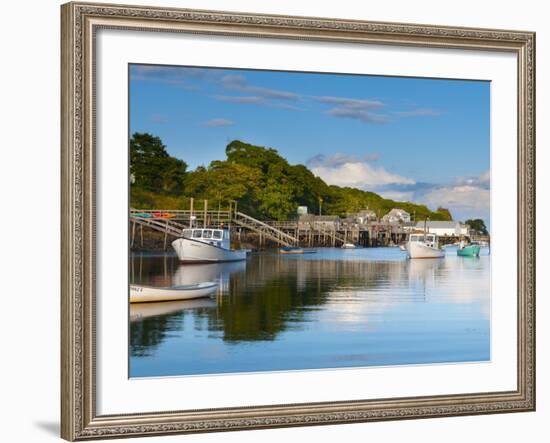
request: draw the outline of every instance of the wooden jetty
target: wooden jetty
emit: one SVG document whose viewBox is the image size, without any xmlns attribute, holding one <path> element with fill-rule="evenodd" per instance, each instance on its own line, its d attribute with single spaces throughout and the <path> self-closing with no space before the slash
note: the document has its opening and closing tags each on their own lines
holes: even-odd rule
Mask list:
<svg viewBox="0 0 550 443">
<path fill-rule="evenodd" d="M 273 246 L 339 247 L 346 243 L 369 247 L 397 245 L 405 241 L 413 226 L 395 222 L 373 221 L 364 224 L 347 222 L 336 217 L 327 216 L 323 217 L 316 216 L 302 217 L 295 220 L 281 221 L 266 221 L 259 220 L 238 210 L 237 204 L 233 202 L 227 207 L 214 209 L 208 206 L 208 201 L 204 200 L 198 209 L 191 198 L 189 209 L 181 210 L 156 209 L 152 210 L 130 209 L 130 239 L 131 247 L 144 246 L 144 229 L 163 233 L 163 247 L 167 248 L 169 238 L 181 238 L 183 229 L 208 227 L 213 228 L 227 228 L 232 230 L 233 238 L 246 241 L 258 248 Z M 441 239 L 442 244 L 457 241 L 453 236 L 448 239 Z"/>
<path fill-rule="evenodd" d="M 138 228 L 142 247 L 143 245 L 143 227 L 164 233 L 164 248 L 166 248 L 168 237 L 181 237 L 183 229 L 195 227 L 208 227 L 217 228 L 224 227 L 232 229 L 237 227 L 254 232 L 259 238 L 260 246 L 267 240 L 272 241 L 278 245 L 289 246 L 295 246 L 299 243 L 297 238 L 269 224 L 238 211 L 236 205 L 224 210 L 209 210 L 205 201 L 203 210 L 196 211 L 192 208 L 188 210 L 166 210 L 158 209 L 152 210 L 130 209 L 131 235 L 131 247 L 136 244 L 136 232 Z"/>
</svg>

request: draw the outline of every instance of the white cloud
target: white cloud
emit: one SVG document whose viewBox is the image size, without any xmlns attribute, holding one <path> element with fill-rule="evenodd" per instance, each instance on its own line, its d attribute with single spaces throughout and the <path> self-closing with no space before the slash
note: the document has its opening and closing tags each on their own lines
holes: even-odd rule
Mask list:
<svg viewBox="0 0 550 443">
<path fill-rule="evenodd" d="M 418 182 L 413 185 L 390 184 L 374 191 L 382 196 L 397 201 L 408 201 L 427 205 L 430 209 L 435 210 L 439 207 L 444 207 L 450 210 L 455 220 L 465 220 L 469 218 L 481 218 L 490 224 L 490 173 L 487 171 L 477 176 L 457 177 L 449 184 L 439 184 Z"/>
<path fill-rule="evenodd" d="M 376 100 L 331 96 L 313 96 L 312 99 L 319 102 L 332 106 L 326 113 L 334 117 L 341 118 L 346 118 L 358 120 L 364 123 L 373 123 L 380 124 L 385 123 L 389 120 L 386 115 L 374 113 L 372 110 L 384 107 L 384 103 L 380 101 Z"/>
<path fill-rule="evenodd" d="M 221 83 L 224 88 L 241 92 L 255 95 L 274 100 L 284 100 L 295 101 L 299 99 L 299 94 L 287 91 L 273 89 L 250 85 L 245 77 L 241 75 L 227 75 L 221 78 Z"/>
<path fill-rule="evenodd" d="M 393 113 L 397 116 L 406 118 L 411 117 L 433 116 L 437 116 L 441 115 L 441 113 L 435 110 L 428 108 L 420 108 L 410 111 L 403 111 L 395 112 Z"/>
<path fill-rule="evenodd" d="M 384 103 L 380 101 L 376 100 L 364 99 L 359 99 L 343 97 L 329 96 L 313 96 L 312 98 L 317 101 L 323 103 L 345 107 L 347 108 L 360 109 L 366 110 L 367 109 L 376 109 L 384 107 Z"/>
<path fill-rule="evenodd" d="M 353 108 L 343 107 L 335 107 L 326 112 L 327 114 L 338 118 L 346 118 L 358 120 L 364 123 L 374 123 L 379 124 L 386 123 L 388 120 L 387 116 L 381 114 L 377 114 L 366 110 Z"/>
<path fill-rule="evenodd" d="M 423 197 L 425 203 L 430 207 L 434 208 L 441 206 L 448 208 L 460 219 L 475 217 L 488 218 L 490 207 L 490 190 L 479 186 L 467 184 L 461 185 L 442 187 L 434 189 L 426 193 Z"/>
<path fill-rule="evenodd" d="M 265 98 L 258 96 L 232 96 L 220 95 L 211 96 L 216 100 L 223 101 L 227 102 L 245 104 L 263 104 L 266 102 Z"/>
<path fill-rule="evenodd" d="M 177 67 L 173 67 L 157 65 L 132 65 L 130 71 L 130 81 L 147 81 L 160 83 L 192 90 L 198 88 L 196 81 L 204 80 L 208 74 L 207 70 L 199 68 Z"/>
<path fill-rule="evenodd" d="M 330 157 L 318 156 L 308 162 L 313 173 L 320 177 L 329 184 L 352 187 L 363 189 L 392 184 L 411 185 L 415 184 L 415 180 L 388 172 L 382 167 L 376 167 L 372 165 L 366 159 L 359 159 L 339 153 Z"/>
<path fill-rule="evenodd" d="M 488 170 L 481 174 L 479 178 L 480 182 L 485 183 L 490 183 L 490 170 Z"/>
<path fill-rule="evenodd" d="M 216 118 L 214 119 L 208 120 L 205 124 L 206 126 L 211 127 L 216 127 L 229 126 L 234 125 L 234 122 L 231 120 L 223 118 Z"/>
<path fill-rule="evenodd" d="M 490 184 L 490 169 L 478 176 L 474 176 L 458 177 L 455 180 L 456 185 L 467 185 L 478 186 L 488 188 Z"/>
</svg>

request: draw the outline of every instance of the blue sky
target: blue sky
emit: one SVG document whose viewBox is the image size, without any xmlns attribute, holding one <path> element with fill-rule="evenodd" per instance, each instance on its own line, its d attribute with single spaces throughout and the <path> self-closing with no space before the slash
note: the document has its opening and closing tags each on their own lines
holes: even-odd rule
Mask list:
<svg viewBox="0 0 550 443">
<path fill-rule="evenodd" d="M 162 139 L 170 154 L 186 161 L 191 169 L 225 157 L 225 146 L 233 139 L 275 148 L 292 164 L 304 164 L 330 184 L 351 186 L 373 191 L 390 198 L 424 203 L 433 208 L 441 205 L 450 208 L 456 220 L 479 216 L 489 222 L 490 117 L 490 82 L 355 75 L 131 65 L 130 70 L 130 132 L 151 132 Z"/>
</svg>

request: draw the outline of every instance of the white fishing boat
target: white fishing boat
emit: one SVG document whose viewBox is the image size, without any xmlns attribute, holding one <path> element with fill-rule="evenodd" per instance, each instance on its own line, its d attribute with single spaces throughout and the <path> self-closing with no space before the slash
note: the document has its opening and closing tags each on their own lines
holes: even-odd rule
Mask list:
<svg viewBox="0 0 550 443">
<path fill-rule="evenodd" d="M 245 249 L 234 250 L 230 248 L 230 232 L 226 229 L 185 229 L 182 236 L 171 243 L 176 252 L 180 261 L 185 262 L 198 263 L 236 261 L 245 260 L 249 251 Z"/>
<path fill-rule="evenodd" d="M 168 287 L 153 287 L 137 285 L 130 285 L 130 302 L 133 303 L 154 302 L 196 299 L 196 298 L 207 297 L 215 291 L 218 285 L 216 282 L 204 282 L 196 284 Z"/>
<path fill-rule="evenodd" d="M 444 257 L 445 253 L 442 249 L 439 248 L 437 235 L 432 233 L 422 233 L 420 234 L 411 234 L 409 237 L 406 248 L 408 253 L 409 258 L 439 258 Z"/>
</svg>

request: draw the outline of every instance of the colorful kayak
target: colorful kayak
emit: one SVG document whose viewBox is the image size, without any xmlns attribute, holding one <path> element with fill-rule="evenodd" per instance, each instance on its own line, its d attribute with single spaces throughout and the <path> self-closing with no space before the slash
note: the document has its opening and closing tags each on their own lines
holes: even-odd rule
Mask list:
<svg viewBox="0 0 550 443">
<path fill-rule="evenodd" d="M 461 248 L 459 247 L 457 250 L 457 255 L 459 256 L 472 257 L 478 257 L 480 254 L 480 245 L 468 245 Z"/>
<path fill-rule="evenodd" d="M 132 212 L 131 217 L 148 218 L 153 218 L 153 215 L 149 213 L 133 213 Z"/>
<path fill-rule="evenodd" d="M 177 217 L 176 216 L 176 215 L 171 213 L 165 212 L 154 212 L 153 214 L 155 218 L 169 219 Z"/>
</svg>

